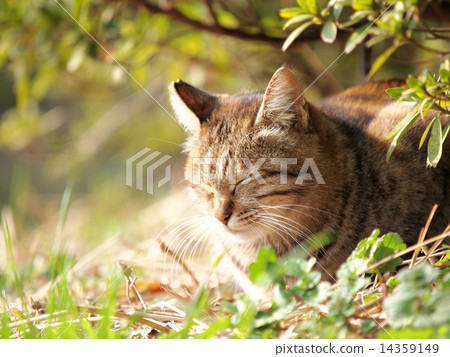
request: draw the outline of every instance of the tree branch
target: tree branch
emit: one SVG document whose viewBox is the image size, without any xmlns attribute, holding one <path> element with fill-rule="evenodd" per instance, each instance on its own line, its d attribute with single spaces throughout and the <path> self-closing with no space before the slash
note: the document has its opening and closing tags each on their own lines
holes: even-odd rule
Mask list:
<svg viewBox="0 0 450 357">
<path fill-rule="evenodd" d="M 217 25 L 218 23 L 217 17 L 212 5 L 211 0 L 203 0 L 203 2 L 205 5 L 208 11 L 210 18 L 210 25 Z"/>
<path fill-rule="evenodd" d="M 251 33 L 242 28 L 235 29 L 223 27 L 216 21 L 211 21 L 207 23 L 195 20 L 190 18 L 177 9 L 170 3 L 165 6 L 153 4 L 147 0 L 128 0 L 129 3 L 142 7 L 150 13 L 159 14 L 163 14 L 178 22 L 188 25 L 196 29 L 205 31 L 216 34 L 230 36 L 236 38 L 245 40 L 260 41 L 280 47 L 284 43 L 285 37 L 277 37 L 268 35 L 262 31 L 257 33 Z M 305 32 L 295 42 L 299 42 L 315 41 L 320 39 L 320 33 L 316 32 Z M 108 0 L 111 1 L 125 1 L 123 0 Z M 212 4 L 208 1 L 209 7 Z M 207 10 L 211 11 L 212 7 Z"/>
</svg>

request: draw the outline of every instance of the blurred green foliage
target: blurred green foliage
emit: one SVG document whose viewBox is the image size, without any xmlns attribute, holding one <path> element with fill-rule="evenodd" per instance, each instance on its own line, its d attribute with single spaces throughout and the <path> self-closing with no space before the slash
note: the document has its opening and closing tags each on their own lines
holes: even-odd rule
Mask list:
<svg viewBox="0 0 450 357">
<path fill-rule="evenodd" d="M 439 83 L 448 83 L 448 68 L 441 68 L 440 77 L 419 76 L 426 67 L 435 74 L 448 48 L 448 19 L 440 13 L 448 1 L 399 1 L 393 6 L 394 1 L 336 1 L 182 0 L 160 2 L 149 0 L 1 0 L 0 5 L 0 197 L 6 256 L 0 242 L 0 280 L 2 309 L 7 310 L 10 296 L 24 298 L 24 287 L 35 290 L 48 280 L 61 279 L 50 291 L 48 311 L 65 311 L 58 320 L 62 325 L 47 330 L 47 337 L 55 337 L 68 327 L 66 322 L 78 317 L 76 300 L 65 277 L 77 259 L 105 239 L 121 232 L 122 241 L 136 242 L 151 235 L 146 226 L 139 226 L 139 212 L 168 192 L 166 187 L 150 196 L 125 185 L 125 160 L 146 146 L 172 156 L 172 168 L 182 170 L 181 144 L 185 135 L 171 114 L 166 95 L 169 82 L 178 78 L 214 92 L 237 92 L 243 89 L 263 90 L 275 69 L 285 62 L 298 69 L 305 85 L 315 82 L 306 95 L 313 101 L 365 80 L 371 66 L 376 79 L 411 76 L 408 84 L 411 90 L 390 92 L 403 101 L 413 97 L 429 108 L 429 95 L 448 95 Z M 217 319 L 201 337 L 209 337 L 233 327 L 237 337 L 275 337 L 278 323 L 289 318 L 299 295 L 312 310 L 315 317 L 303 325 L 305 336 L 337 337 L 347 335 L 346 320 L 355 310 L 353 296 L 369 282 L 355 270 L 373 263 L 401 245 L 395 235 L 376 244 L 373 236 L 359 246 L 355 256 L 339 272 L 339 278 L 348 293 L 338 289 L 331 298 L 329 283 L 319 282 L 319 274 L 311 270 L 313 261 L 300 261 L 284 264 L 275 259 L 273 251 L 263 250 L 251 270 L 251 279 L 261 284 L 275 283 L 279 288 L 268 311 L 259 311 L 247 295 L 236 299 L 236 306 L 223 302 L 223 314 L 233 314 L 233 319 Z M 111 332 L 109 319 L 93 327 L 84 320 L 71 326 L 65 337 L 129 337 L 130 325 Z M 440 145 L 448 131 L 436 117 L 429 129 L 432 152 L 430 164 L 438 162 Z M 437 311 L 426 310 L 438 315 L 445 308 L 448 273 L 433 294 L 419 299 L 429 307 L 437 300 Z M 203 292 L 193 306 L 187 326 L 177 336 L 187 336 L 195 318 L 200 316 L 208 301 L 208 292 Z M 391 316 L 399 316 L 399 329 L 390 332 L 411 336 L 402 323 L 402 304 L 398 303 Z M 38 335 L 18 313 L 19 329 L 30 337 Z M 83 291 L 98 285 L 106 286 L 109 282 L 83 277 Z M 0 335 L 10 336 L 8 314 L 2 314 Z M 301 278 L 288 290 L 283 286 L 284 273 Z M 401 277 L 387 287 L 412 285 L 415 278 Z M 104 302 L 111 311 L 117 299 L 114 293 Z M 417 8 L 432 29 L 418 27 L 423 19 L 417 17 Z M 372 320 L 361 325 L 361 334 L 374 328 Z M 325 302 L 330 312 L 325 316 L 316 307 Z M 394 261 L 380 269 L 390 272 L 399 262 Z M 180 186 L 181 176 L 175 173 L 172 188 Z M 394 291 L 392 299 L 402 302 L 402 295 Z M 423 327 L 424 334 L 434 332 L 435 328 Z M 441 328 L 438 336 L 448 336 L 448 331 Z M 296 27 L 290 35 L 282 29 Z M 376 21 L 369 32 L 367 21 Z M 144 217 L 158 221 L 160 217 Z"/>
<path fill-rule="evenodd" d="M 431 167 L 436 167 L 443 153 L 443 145 L 448 133 L 450 129 L 450 124 L 442 126 L 440 118 L 441 114 L 447 115 L 450 114 L 450 63 L 447 59 L 439 68 L 439 74 L 436 79 L 435 76 L 426 70 L 421 76 L 417 77 L 411 75 L 407 78 L 406 83 L 409 88 L 391 88 L 386 91 L 391 97 L 404 102 L 414 103 L 414 107 L 402 121 L 393 128 L 387 139 L 392 139 L 390 147 L 387 154 L 388 161 L 398 142 L 417 118 L 420 116 L 424 118 L 428 115 L 431 109 L 436 110 L 436 115 L 431 119 L 419 143 L 419 150 L 423 145 L 428 135 L 429 137 L 427 149 L 428 153 L 427 166 Z"/>
<path fill-rule="evenodd" d="M 352 34 L 340 26 L 337 17 L 338 3 L 343 7 L 339 19 L 350 16 L 352 11 L 366 11 L 355 7 L 358 2 L 310 2 L 321 11 L 328 7 L 331 13 L 316 15 L 327 19 L 324 29 L 314 19 L 314 25 L 293 42 L 286 53 L 280 50 L 287 35 L 282 28 L 285 21 L 279 14 L 279 10 L 296 6 L 294 1 L 216 1 L 179 0 L 171 2 L 104 0 L 2 0 L 0 4 L 0 164 L 0 207 L 11 211 L 13 231 L 25 253 L 31 240 L 40 249 L 50 251 L 58 219 L 59 201 L 68 181 L 74 182 L 73 197 L 65 233 L 87 250 L 106 237 L 121 231 L 125 240 L 133 241 L 151 234 L 135 224 L 137 212 L 168 192 L 167 186 L 150 196 L 125 185 L 125 160 L 146 146 L 172 156 L 172 168 L 181 172 L 183 159 L 180 146 L 185 135 L 173 118 L 167 99 L 167 85 L 177 77 L 213 92 L 237 92 L 243 89 L 263 90 L 275 69 L 286 62 L 298 69 L 306 86 L 314 81 L 306 96 L 313 100 L 335 93 L 343 88 L 363 81 L 366 74 L 365 68 L 391 45 L 387 40 L 372 45 L 370 54 L 361 46 L 338 60 Z M 419 75 L 426 66 L 434 73 L 441 59 L 432 57 L 420 47 L 406 45 L 399 48 L 377 73 L 378 78 L 403 77 L 409 74 Z M 395 7 L 395 14 L 401 11 L 414 19 L 415 13 L 409 10 L 417 4 L 401 1 L 403 8 Z M 176 174 L 171 187 L 181 187 L 181 174 Z M 282 10 L 283 17 L 299 16 L 295 12 Z M 428 38 L 418 38 L 419 43 L 424 44 Z"/>
</svg>

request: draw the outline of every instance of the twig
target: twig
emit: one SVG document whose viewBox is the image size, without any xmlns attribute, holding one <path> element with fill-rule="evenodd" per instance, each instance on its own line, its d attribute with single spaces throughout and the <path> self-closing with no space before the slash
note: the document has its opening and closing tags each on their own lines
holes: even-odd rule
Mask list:
<svg viewBox="0 0 450 357">
<path fill-rule="evenodd" d="M 151 327 L 165 333 L 167 333 L 171 331 L 163 324 L 149 317 L 151 314 L 146 313 L 136 321 L 144 325 Z M 77 306 L 77 310 L 80 312 L 87 312 L 95 314 L 102 316 L 102 311 L 101 309 L 89 306 Z M 116 311 L 113 313 L 113 317 L 125 319 L 129 320 L 133 316 L 122 312 Z M 42 302 L 38 302 L 40 307 L 44 308 L 48 305 Z M 60 311 L 61 315 L 64 311 Z"/>
<path fill-rule="evenodd" d="M 416 259 L 416 263 L 419 263 L 428 259 L 434 265 L 436 262 L 436 257 L 439 257 L 443 255 L 443 252 L 437 252 L 435 251 L 434 253 L 429 255 L 427 259 L 427 256 L 423 256 L 419 257 Z M 401 265 L 409 265 L 411 261 L 411 259 L 406 259 L 408 260 L 404 260 Z M 436 245 L 439 245 L 441 242 L 442 241 L 438 241 L 433 244 L 440 243 Z"/>
<path fill-rule="evenodd" d="M 434 243 L 426 254 L 426 255 L 424 259 L 426 260 L 430 258 L 438 246 L 442 243 L 444 239 L 440 239 L 442 240 L 437 241 Z M 450 224 L 449 224 L 444 231 L 444 233 L 449 233 L 450 231 Z"/>
<path fill-rule="evenodd" d="M 425 46 L 420 43 L 412 38 L 413 37 L 409 37 L 405 36 L 405 39 L 412 44 L 422 49 L 423 50 L 434 53 L 439 55 L 444 56 L 450 53 L 450 51 L 442 51 Z"/>
<path fill-rule="evenodd" d="M 123 261 L 118 261 L 117 264 L 122 270 L 123 276 L 126 282 L 126 294 L 129 302 L 132 307 L 134 308 L 134 306 L 131 300 L 130 293 L 130 288 L 132 289 L 139 300 L 142 308 L 143 310 L 147 310 L 147 307 L 144 300 L 135 284 L 137 280 L 137 278 L 134 270 L 127 262 Z"/>
<path fill-rule="evenodd" d="M 432 208 L 428 218 L 425 225 L 421 230 L 418 239 L 417 243 L 419 244 L 422 243 L 428 231 L 430 225 L 438 206 L 436 203 Z M 410 264 L 410 268 L 414 265 L 417 257 L 421 249 L 420 247 L 414 251 L 412 259 Z M 427 254 L 427 252 L 424 253 Z"/>
<path fill-rule="evenodd" d="M 210 25 L 218 25 L 218 22 L 217 17 L 212 5 L 211 0 L 203 0 L 203 2 L 205 5 L 208 11 L 210 18 Z"/>
</svg>

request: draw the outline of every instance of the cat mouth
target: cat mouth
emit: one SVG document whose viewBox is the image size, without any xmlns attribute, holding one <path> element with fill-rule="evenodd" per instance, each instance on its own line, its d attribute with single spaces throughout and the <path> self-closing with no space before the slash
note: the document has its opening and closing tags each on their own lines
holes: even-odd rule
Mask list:
<svg viewBox="0 0 450 357">
<path fill-rule="evenodd" d="M 241 244 L 250 244 L 255 243 L 261 240 L 262 238 L 261 234 L 257 234 L 252 230 L 248 228 L 233 228 L 223 225 L 221 231 L 225 233 L 223 237 L 225 241 L 238 243 Z"/>
<path fill-rule="evenodd" d="M 235 234 L 243 233 L 246 230 L 241 230 L 234 228 L 229 227 L 228 225 L 224 225 L 223 227 L 226 231 L 230 233 Z"/>
</svg>

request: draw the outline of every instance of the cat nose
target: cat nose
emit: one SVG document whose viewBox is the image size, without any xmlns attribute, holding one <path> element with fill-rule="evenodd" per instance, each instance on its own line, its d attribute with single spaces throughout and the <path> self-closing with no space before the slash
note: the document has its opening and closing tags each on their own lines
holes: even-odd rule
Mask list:
<svg viewBox="0 0 450 357">
<path fill-rule="evenodd" d="M 214 214 L 215 218 L 225 225 L 227 225 L 228 222 L 231 215 L 231 213 L 225 212 L 224 212 L 220 214 Z"/>
</svg>

